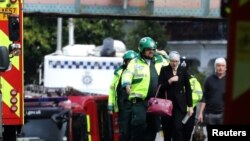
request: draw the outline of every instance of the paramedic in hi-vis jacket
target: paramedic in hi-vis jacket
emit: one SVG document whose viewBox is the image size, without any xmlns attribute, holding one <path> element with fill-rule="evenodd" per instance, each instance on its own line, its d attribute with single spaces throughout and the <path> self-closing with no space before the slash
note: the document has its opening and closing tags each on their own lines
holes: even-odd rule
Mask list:
<svg viewBox="0 0 250 141">
<path fill-rule="evenodd" d="M 113 80 L 112 80 L 109 92 L 108 107 L 109 114 L 113 114 L 113 112 L 118 112 L 118 119 L 120 138 L 119 136 L 119 141 L 129 141 L 130 133 L 129 134 L 130 118 L 129 116 L 131 112 L 131 104 L 128 100 L 128 96 L 123 88 L 122 89 L 121 82 L 121 77 L 128 64 L 131 60 L 137 56 L 137 53 L 132 50 L 128 50 L 123 56 L 123 65 L 122 65 L 117 69 L 115 70 Z"/>
<path fill-rule="evenodd" d="M 186 68 L 189 73 L 189 75 L 188 75 L 191 88 L 192 92 L 192 100 L 194 111 L 194 112 L 190 118 L 185 122 L 187 123 L 183 123 L 184 129 L 184 141 L 190 141 L 193 130 L 195 124 L 196 114 L 196 108 L 198 103 L 199 103 L 203 96 L 202 86 L 201 85 L 197 78 L 193 75 L 190 74 L 189 68 L 189 64 L 187 64 L 187 61 L 185 56 L 183 56 L 181 60 L 181 66 Z"/>
<path fill-rule="evenodd" d="M 130 132 L 131 130 L 131 141 L 155 141 L 156 134 L 159 130 L 160 126 L 160 120 L 158 116 L 151 115 L 147 114 L 147 102 L 150 97 L 154 97 L 157 88 L 158 78 L 162 65 L 168 65 L 168 61 L 161 55 L 157 54 L 156 51 L 157 46 L 155 41 L 149 37 L 143 37 L 139 42 L 139 54 L 135 59 L 131 60 L 122 76 L 122 85 L 126 90 L 129 97 L 129 101 L 131 102 L 131 127 Z"/>
</svg>

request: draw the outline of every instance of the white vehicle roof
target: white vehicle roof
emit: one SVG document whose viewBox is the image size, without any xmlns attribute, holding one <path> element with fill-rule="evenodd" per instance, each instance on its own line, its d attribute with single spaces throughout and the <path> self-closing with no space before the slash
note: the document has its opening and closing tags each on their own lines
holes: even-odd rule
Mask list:
<svg viewBox="0 0 250 141">
<path fill-rule="evenodd" d="M 104 45 L 96 46 L 93 44 L 76 44 L 74 45 L 68 45 L 64 47 L 63 48 L 63 54 L 69 56 L 100 56 L 100 51 L 102 50 L 103 46 Z M 126 48 L 125 44 L 121 41 L 117 40 L 114 40 L 114 48 L 116 51 L 116 57 L 122 57 L 125 52 L 126 52 Z"/>
<path fill-rule="evenodd" d="M 63 47 L 62 51 L 63 49 L 63 54 L 69 56 L 91 56 L 89 55 L 93 54 L 93 50 L 97 47 L 93 44 L 83 44 L 85 45 L 80 44 L 76 44 L 74 45 L 68 45 L 64 47 Z"/>
</svg>

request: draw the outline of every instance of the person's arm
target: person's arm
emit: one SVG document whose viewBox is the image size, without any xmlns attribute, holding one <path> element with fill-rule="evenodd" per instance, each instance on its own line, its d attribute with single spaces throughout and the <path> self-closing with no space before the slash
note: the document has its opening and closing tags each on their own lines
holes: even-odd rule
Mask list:
<svg viewBox="0 0 250 141">
<path fill-rule="evenodd" d="M 158 86 L 161 85 L 164 87 L 163 84 L 164 86 L 164 71 L 163 66 L 160 71 L 160 74 L 158 78 Z"/>
<path fill-rule="evenodd" d="M 160 73 L 158 80 L 158 86 L 160 83 L 163 87 L 168 88 L 172 83 L 173 82 L 178 81 L 178 76 L 174 76 L 170 78 L 167 78 L 167 74 L 169 69 L 168 70 L 168 66 L 164 66 L 166 67 L 162 67 Z"/>
<path fill-rule="evenodd" d="M 169 57 L 166 51 L 162 50 L 156 50 L 156 53 L 160 55 L 163 61 L 163 66 L 165 66 L 169 65 L 169 61 L 170 63 L 169 58 Z"/>
<path fill-rule="evenodd" d="M 188 108 L 188 112 L 189 116 L 192 116 L 193 112 L 195 111 L 193 111 L 193 107 L 192 92 L 191 87 L 189 79 L 189 75 L 186 69 L 183 69 L 184 77 L 185 92 L 187 103 Z"/>
<path fill-rule="evenodd" d="M 109 89 L 108 105 L 108 112 L 109 114 L 113 114 L 114 108 L 115 96 L 116 88 L 116 84 L 119 78 L 119 75 L 118 77 L 115 73 Z"/>
<path fill-rule="evenodd" d="M 201 102 L 200 104 L 200 108 L 198 114 L 198 122 L 203 122 L 203 114 L 206 104 L 205 102 Z"/>
<path fill-rule="evenodd" d="M 159 92 L 164 93 L 165 91 L 166 90 L 170 87 L 172 86 L 170 86 L 173 81 L 172 79 L 174 78 L 171 79 L 170 77 L 171 81 L 170 79 L 171 82 L 170 83 L 166 80 L 169 80 L 168 76 L 167 78 L 168 74 L 167 76 L 168 72 L 168 69 L 169 71 L 168 66 L 165 66 L 161 68 L 159 77 L 158 78 L 158 86 L 161 85 L 161 91 Z M 178 80 L 178 75 L 177 78 Z"/>
<path fill-rule="evenodd" d="M 177 75 L 174 76 L 168 79 L 168 83 L 170 86 L 173 82 L 177 82 L 179 78 Z"/>
<path fill-rule="evenodd" d="M 123 72 L 121 81 L 122 83 L 122 87 L 125 88 L 127 94 L 129 95 L 131 92 L 131 86 L 134 73 L 134 60 L 131 60 L 128 65 L 125 71 Z"/>
<path fill-rule="evenodd" d="M 208 91 L 208 83 L 206 79 L 204 86 L 203 96 L 201 100 L 200 106 L 198 114 L 198 122 L 203 122 L 204 120 L 203 115 L 205 108 L 206 104 L 206 100 Z"/>
<path fill-rule="evenodd" d="M 165 94 L 166 88 L 166 84 L 165 83 L 167 82 L 163 81 L 166 79 L 165 76 L 164 72 L 165 70 L 163 66 L 160 71 L 160 73 L 158 79 L 158 86 L 157 84 L 158 88 L 161 84 L 161 86 L 158 96 L 160 98 L 166 98 Z"/>
</svg>

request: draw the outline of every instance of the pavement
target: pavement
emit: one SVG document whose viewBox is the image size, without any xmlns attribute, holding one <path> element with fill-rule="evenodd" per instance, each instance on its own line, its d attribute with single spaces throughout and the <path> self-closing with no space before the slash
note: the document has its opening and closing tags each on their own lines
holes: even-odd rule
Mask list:
<svg viewBox="0 0 250 141">
<path fill-rule="evenodd" d="M 155 141 L 164 141 L 163 133 L 161 130 L 159 133 L 158 131 Z M 206 139 L 203 141 L 208 141 L 207 136 L 207 130 L 205 126 L 203 129 L 206 136 Z M 192 141 L 192 138 L 189 140 Z"/>
</svg>

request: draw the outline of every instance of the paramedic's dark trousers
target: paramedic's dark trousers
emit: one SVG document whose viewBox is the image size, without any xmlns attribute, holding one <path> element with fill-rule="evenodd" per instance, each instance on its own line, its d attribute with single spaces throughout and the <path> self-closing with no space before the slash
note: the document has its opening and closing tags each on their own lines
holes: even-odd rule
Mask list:
<svg viewBox="0 0 250 141">
<path fill-rule="evenodd" d="M 129 102 L 125 102 L 121 107 L 120 105 L 119 112 L 119 126 L 120 136 L 119 141 L 130 141 L 130 139 L 129 139 L 131 135 L 130 134 L 131 112 L 131 103 Z"/>
<path fill-rule="evenodd" d="M 132 100 L 132 106 L 131 108 L 132 112 L 131 117 L 132 115 L 131 122 L 131 141 L 144 141 L 144 139 L 146 128 L 146 115 L 147 103 L 146 101 L 138 100 Z"/>
<path fill-rule="evenodd" d="M 155 141 L 156 135 L 159 130 L 160 124 L 160 119 L 158 116 L 150 115 L 146 113 L 147 109 L 147 101 L 141 101 L 140 100 L 135 103 L 132 104 L 132 111 L 131 132 L 132 130 L 131 137 L 131 141 Z"/>
</svg>

